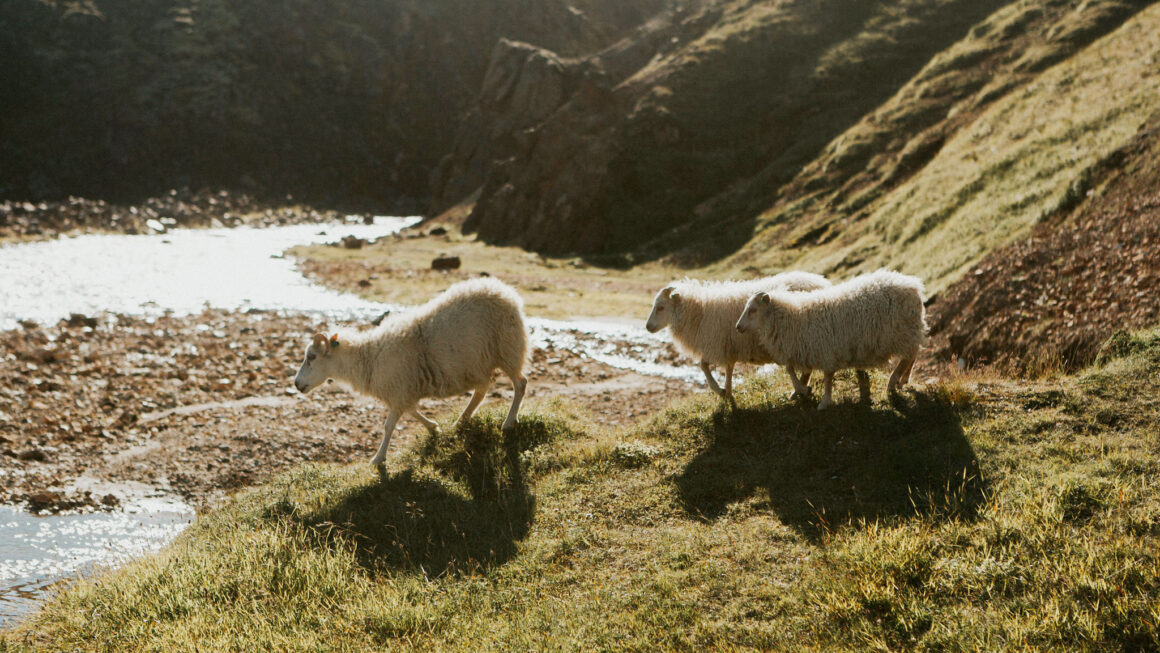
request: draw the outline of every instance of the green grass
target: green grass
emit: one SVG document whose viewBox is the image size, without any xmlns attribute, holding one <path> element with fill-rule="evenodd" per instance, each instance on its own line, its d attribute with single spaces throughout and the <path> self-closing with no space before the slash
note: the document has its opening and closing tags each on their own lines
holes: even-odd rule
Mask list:
<svg viewBox="0 0 1160 653">
<path fill-rule="evenodd" d="M 660 649 L 991 650 L 1156 650 L 1160 645 L 1160 362 L 1160 332 L 1114 337 L 1098 365 L 1078 375 L 1020 382 L 991 377 L 952 377 L 885 399 L 879 374 L 872 402 L 860 402 L 852 377 L 840 379 L 840 403 L 826 413 L 790 401 L 782 378 L 748 380 L 732 407 L 703 392 L 678 402 L 646 421 L 618 431 L 599 430 L 573 405 L 554 402 L 533 407 L 510 437 L 498 433 L 499 412 L 485 412 L 461 431 L 420 441 L 381 474 L 364 465 L 306 465 L 207 514 L 165 552 L 62 592 L 30 622 L 0 637 L 0 650 L 656 650 Z"/>
</svg>

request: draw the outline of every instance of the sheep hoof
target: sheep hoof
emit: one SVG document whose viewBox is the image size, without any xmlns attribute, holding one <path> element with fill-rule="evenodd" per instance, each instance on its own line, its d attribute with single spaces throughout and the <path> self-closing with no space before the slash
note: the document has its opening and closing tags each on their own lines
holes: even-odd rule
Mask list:
<svg viewBox="0 0 1160 653">
<path fill-rule="evenodd" d="M 509 423 L 505 423 L 501 427 L 501 432 L 507 433 L 513 430 L 515 426 L 515 422 Z"/>
<path fill-rule="evenodd" d="M 437 426 L 433 427 L 427 429 L 429 435 L 434 436 L 438 436 L 442 434 L 441 429 Z"/>
<path fill-rule="evenodd" d="M 377 456 L 372 458 L 370 462 L 373 467 L 380 467 L 384 465 L 384 458 L 383 458 Z"/>
<path fill-rule="evenodd" d="M 833 402 L 827 399 L 825 399 L 819 403 L 816 410 L 820 411 L 824 410 L 831 406 Z"/>
</svg>

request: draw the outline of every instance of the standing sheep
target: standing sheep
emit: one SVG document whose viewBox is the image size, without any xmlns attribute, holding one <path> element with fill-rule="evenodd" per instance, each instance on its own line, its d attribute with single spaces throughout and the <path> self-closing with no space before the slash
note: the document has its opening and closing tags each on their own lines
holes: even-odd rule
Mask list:
<svg viewBox="0 0 1160 653">
<path fill-rule="evenodd" d="M 456 422 L 456 427 L 470 418 L 489 390 L 494 370 L 498 368 L 512 380 L 515 395 L 502 428 L 505 432 L 514 426 L 527 383 L 523 371 L 528 352 L 528 335 L 524 320 L 522 299 L 513 288 L 493 279 L 477 279 L 458 283 L 421 306 L 387 318 L 373 331 L 333 335 L 329 340 L 323 334 L 315 334 L 295 379 L 295 386 L 304 394 L 328 379 L 341 381 L 357 392 L 380 399 L 389 406 L 381 444 L 371 463 L 376 466 L 383 463 L 392 434 L 401 416 L 410 411 L 433 433 L 438 431 L 437 424 L 416 410 L 419 399 L 429 397 L 446 397 L 475 390 L 467 406 Z"/>
<path fill-rule="evenodd" d="M 682 353 L 700 359 L 700 366 L 711 389 L 724 398 L 732 397 L 732 377 L 734 366 L 739 362 L 762 364 L 773 362 L 784 365 L 783 361 L 765 351 L 755 336 L 738 333 L 733 327 L 750 296 L 757 292 L 769 290 L 790 291 L 806 291 L 829 287 L 831 283 L 820 275 L 795 270 L 756 280 L 738 282 L 706 282 L 688 279 L 672 283 L 657 293 L 645 328 L 653 334 L 666 326 L 671 327 L 674 342 Z M 711 365 L 723 365 L 725 369 L 725 385 L 723 390 L 716 382 L 711 371 Z M 808 383 L 810 371 L 806 369 L 800 382 L 794 377 L 795 390 Z"/>
<path fill-rule="evenodd" d="M 900 359 L 888 382 L 889 392 L 908 381 L 911 368 L 925 338 L 926 329 L 923 300 L 924 288 L 921 279 L 882 269 L 827 288 L 806 293 L 758 292 L 750 298 L 736 326 L 738 333 L 755 333 L 773 358 L 787 361 L 789 368 L 819 369 L 825 373 L 825 394 L 817 409 L 823 410 L 832 404 L 831 392 L 834 373 L 839 369 L 885 366 L 895 355 Z"/>
</svg>

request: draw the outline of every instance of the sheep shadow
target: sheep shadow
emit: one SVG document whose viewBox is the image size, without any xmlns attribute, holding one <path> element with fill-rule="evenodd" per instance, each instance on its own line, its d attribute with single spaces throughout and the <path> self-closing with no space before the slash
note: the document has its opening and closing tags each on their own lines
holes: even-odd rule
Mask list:
<svg viewBox="0 0 1160 653">
<path fill-rule="evenodd" d="M 757 501 L 756 509 L 770 508 L 786 524 L 814 539 L 843 524 L 920 514 L 949 518 L 972 518 L 987 496 L 987 488 L 979 473 L 978 461 L 954 409 L 931 395 L 919 392 L 893 396 L 888 406 L 863 403 L 840 403 L 820 413 L 812 405 L 778 404 L 759 407 L 718 408 L 709 421 L 705 434 L 707 444 L 675 479 L 683 506 L 692 517 L 711 522 L 744 501 Z"/>
<path fill-rule="evenodd" d="M 393 473 L 380 468 L 378 482 L 358 488 L 337 503 L 318 512 L 313 525 L 328 534 L 354 543 L 360 565 L 374 573 L 395 569 L 417 571 L 430 578 L 451 574 L 475 574 L 503 564 L 516 554 L 519 542 L 526 537 L 534 519 L 536 504 L 519 466 L 519 454 L 544 438 L 536 423 L 519 425 L 511 434 L 499 435 L 498 422 L 474 420 L 455 433 L 431 436 L 417 448 L 418 465 Z"/>
</svg>

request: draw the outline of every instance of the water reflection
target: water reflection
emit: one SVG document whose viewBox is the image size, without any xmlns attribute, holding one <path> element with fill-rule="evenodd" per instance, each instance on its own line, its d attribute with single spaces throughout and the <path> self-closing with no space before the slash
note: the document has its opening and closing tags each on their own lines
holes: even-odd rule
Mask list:
<svg viewBox="0 0 1160 653">
<path fill-rule="evenodd" d="M 35 609 L 49 587 L 63 579 L 87 573 L 97 568 L 117 566 L 130 559 L 156 551 L 179 534 L 193 519 L 194 511 L 189 505 L 171 498 L 137 498 L 116 512 L 43 516 L 39 517 L 11 506 L 0 506 L 0 627 L 10 626 L 19 618 Z"/>
</svg>

